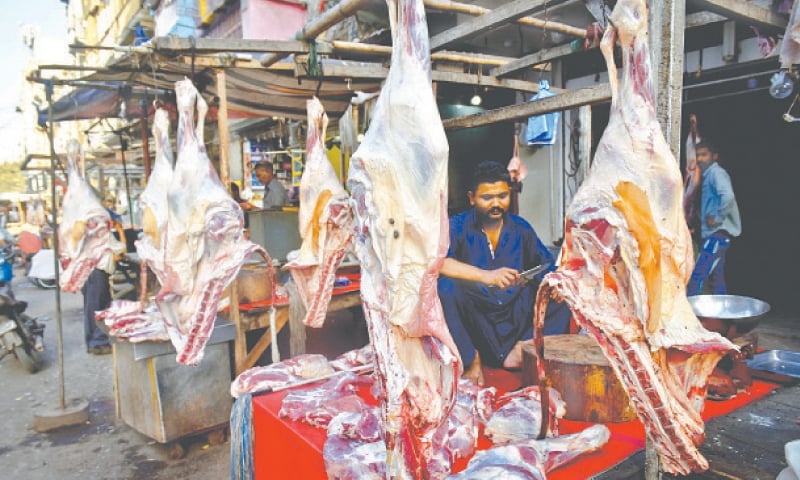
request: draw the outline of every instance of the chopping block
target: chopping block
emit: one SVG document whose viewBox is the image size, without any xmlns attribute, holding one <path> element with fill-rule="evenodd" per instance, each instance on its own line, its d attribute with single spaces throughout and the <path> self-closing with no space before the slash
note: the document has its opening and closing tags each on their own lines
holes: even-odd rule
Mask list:
<svg viewBox="0 0 800 480">
<path fill-rule="evenodd" d="M 254 303 L 271 299 L 271 280 L 266 263 L 246 263 L 241 268 L 237 275 L 239 304 L 245 304 Z M 223 298 L 228 297 L 230 292 L 230 285 L 223 290 L 222 295 Z"/>
<path fill-rule="evenodd" d="M 544 336 L 545 371 L 553 386 L 561 395 L 566 404 L 566 413 L 564 419 L 597 423 L 616 423 L 631 420 L 636 417 L 628 396 L 596 341 L 587 335 L 567 335 Z M 523 385 L 534 385 L 539 383 L 534 345 L 523 345 Z"/>
</svg>

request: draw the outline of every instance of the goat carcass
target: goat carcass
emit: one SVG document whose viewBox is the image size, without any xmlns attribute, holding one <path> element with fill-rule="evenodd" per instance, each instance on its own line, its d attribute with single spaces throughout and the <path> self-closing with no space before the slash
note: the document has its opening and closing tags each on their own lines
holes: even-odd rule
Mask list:
<svg viewBox="0 0 800 480">
<path fill-rule="evenodd" d="M 341 184 L 327 156 L 325 145 L 325 134 L 328 118 L 320 101 L 316 97 L 307 101 L 308 119 L 307 156 L 300 185 L 299 231 L 303 240 L 298 257 L 286 265 L 298 287 L 298 292 L 306 310 L 305 324 L 314 327 L 321 327 L 327 313 L 327 308 L 333 289 L 336 271 L 353 237 L 353 217 L 348 195 Z"/>
<path fill-rule="evenodd" d="M 438 273 L 448 247 L 447 184 L 448 145 L 431 86 L 429 38 L 422 0 L 387 0 L 393 43 L 391 66 L 363 142 L 351 158 L 348 183 L 356 217 L 355 250 L 361 264 L 361 296 L 372 344 L 376 353 L 376 374 L 383 389 L 382 403 L 387 454 L 386 476 L 393 478 L 424 478 L 432 450 L 429 438 L 446 419 L 455 401 L 460 369 L 458 354 L 444 320 L 436 289 Z"/>
<path fill-rule="evenodd" d="M 178 353 L 177 360 L 180 364 L 195 365 L 201 361 L 204 347 L 213 327 L 222 291 L 235 276 L 248 256 L 256 252 L 267 258 L 266 251 L 243 238 L 243 213 L 222 184 L 207 155 L 203 140 L 203 125 L 208 106 L 189 79 L 176 82 L 176 95 L 179 119 L 178 132 L 178 157 L 167 195 L 168 207 L 164 278 L 156 302 L 166 321 L 171 340 Z M 195 105 L 198 111 L 198 123 L 194 124 Z M 271 261 L 266 262 L 271 269 Z"/>
<path fill-rule="evenodd" d="M 645 424 L 667 472 L 685 474 L 706 469 L 708 463 L 695 447 L 704 439 L 704 425 L 699 413 L 703 406 L 708 377 L 719 359 L 734 346 L 726 339 L 701 327 L 687 300 L 685 286 L 693 268 L 691 240 L 682 210 L 682 182 L 678 165 L 670 151 L 656 118 L 647 36 L 648 13 L 644 0 L 620 0 L 615 7 L 601 45 L 608 69 L 612 93 L 611 114 L 589 174 L 569 207 L 559 268 L 545 277 L 537 297 L 535 327 L 541 332 L 547 302 L 551 296 L 567 301 L 577 322 L 597 340 L 625 388 L 640 419 Z M 613 45 L 618 34 L 622 49 L 623 75 L 619 81 L 613 58 Z M 539 360 L 540 376 L 544 377 L 544 362 Z M 542 349 L 542 337 L 537 334 L 538 351 Z"/>
<path fill-rule="evenodd" d="M 108 211 L 103 207 L 83 175 L 80 163 L 80 147 L 77 141 L 69 142 L 67 151 L 68 187 L 62 203 L 62 221 L 58 228 L 59 242 L 59 257 L 63 270 L 60 277 L 61 289 L 66 292 L 79 292 L 93 270 L 106 255 L 112 255 L 111 240 L 111 220 Z"/>
<path fill-rule="evenodd" d="M 795 0 L 791 12 L 790 16 L 782 42 L 779 54 L 780 63 L 782 68 L 789 69 L 795 64 L 800 63 L 800 2 Z"/>
</svg>

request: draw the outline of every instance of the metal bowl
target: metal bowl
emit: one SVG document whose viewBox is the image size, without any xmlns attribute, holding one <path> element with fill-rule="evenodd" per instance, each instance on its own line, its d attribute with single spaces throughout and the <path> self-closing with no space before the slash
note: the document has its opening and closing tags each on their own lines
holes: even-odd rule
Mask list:
<svg viewBox="0 0 800 480">
<path fill-rule="evenodd" d="M 694 312 L 706 328 L 727 335 L 730 328 L 735 325 L 737 334 L 745 333 L 756 327 L 764 315 L 771 309 L 769 304 L 761 300 L 749 297 L 733 295 L 696 295 L 687 298 Z"/>
</svg>

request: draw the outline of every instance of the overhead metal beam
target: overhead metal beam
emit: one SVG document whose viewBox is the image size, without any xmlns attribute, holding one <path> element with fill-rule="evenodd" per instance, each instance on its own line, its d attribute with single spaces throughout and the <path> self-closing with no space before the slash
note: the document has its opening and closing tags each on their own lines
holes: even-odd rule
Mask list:
<svg viewBox="0 0 800 480">
<path fill-rule="evenodd" d="M 512 79 L 498 79 L 490 76 L 467 73 L 456 71 L 448 71 L 432 69 L 432 81 L 437 82 L 452 83 L 499 88 L 535 93 L 539 91 L 538 83 Z M 385 65 L 374 63 L 321 59 L 322 68 L 325 78 L 337 77 L 342 78 L 358 78 L 385 79 L 389 70 Z M 564 90 L 550 88 L 552 92 L 560 92 Z M 302 76 L 304 72 L 297 71 L 298 75 Z"/>
<path fill-rule="evenodd" d="M 490 30 L 516 20 L 538 10 L 547 3 L 547 0 L 514 0 L 480 16 L 461 23 L 452 28 L 432 37 L 430 43 L 431 50 L 439 50 L 447 45 L 458 41 Z"/>
<path fill-rule="evenodd" d="M 455 130 L 476 127 L 501 122 L 517 120 L 555 111 L 560 111 L 591 104 L 607 101 L 611 100 L 611 91 L 608 84 L 603 84 L 595 87 L 565 91 L 559 95 L 548 97 L 543 99 L 500 108 L 477 114 L 447 119 L 442 122 L 446 130 Z"/>
<path fill-rule="evenodd" d="M 313 40 L 320 34 L 344 19 L 353 15 L 367 4 L 370 0 L 345 0 L 323 14 L 311 22 L 307 23 L 296 35 L 297 40 Z M 270 54 L 262 57 L 260 61 L 263 67 L 268 67 L 286 57 L 286 54 Z"/>
<path fill-rule="evenodd" d="M 769 9 L 745 0 L 694 0 L 693 4 L 705 10 L 727 17 L 728 19 L 772 30 L 785 31 L 787 24 L 787 19 Z"/>
<path fill-rule="evenodd" d="M 483 15 L 492 11 L 491 9 L 476 5 L 451 1 L 452 0 L 424 0 L 425 8 L 433 10 L 459 13 L 476 16 Z M 586 29 L 576 27 L 559 22 L 547 21 L 533 17 L 523 17 L 516 20 L 516 23 L 542 29 L 549 31 L 556 31 L 581 38 L 586 37 Z"/>
</svg>

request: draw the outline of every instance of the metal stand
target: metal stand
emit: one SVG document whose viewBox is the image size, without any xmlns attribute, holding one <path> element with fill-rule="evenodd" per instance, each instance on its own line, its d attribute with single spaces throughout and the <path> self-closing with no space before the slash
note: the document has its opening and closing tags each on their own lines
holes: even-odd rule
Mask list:
<svg viewBox="0 0 800 480">
<path fill-rule="evenodd" d="M 52 98 L 53 88 L 53 82 L 49 81 L 45 83 L 46 96 L 48 103 L 48 118 L 49 122 L 48 135 L 51 159 L 51 210 L 52 220 L 51 224 L 54 234 L 54 267 L 56 287 L 55 294 L 58 346 L 60 400 L 59 407 L 47 409 L 34 413 L 33 428 L 38 432 L 45 432 L 58 428 L 83 423 L 88 420 L 88 402 L 81 399 L 70 401 L 68 406 L 65 397 L 65 390 L 63 350 L 62 316 L 61 305 L 59 260 L 58 262 L 59 241 L 57 231 L 57 199 L 55 187 L 56 163 L 56 156 L 54 147 L 53 130 L 54 126 Z"/>
</svg>

